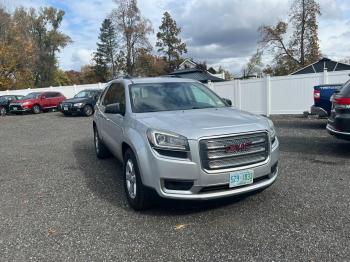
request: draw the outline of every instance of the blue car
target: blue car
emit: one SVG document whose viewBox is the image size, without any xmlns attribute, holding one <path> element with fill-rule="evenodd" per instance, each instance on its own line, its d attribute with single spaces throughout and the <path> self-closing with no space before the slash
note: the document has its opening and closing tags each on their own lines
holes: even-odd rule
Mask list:
<svg viewBox="0 0 350 262">
<path fill-rule="evenodd" d="M 328 84 L 326 85 L 320 85 L 314 86 L 314 105 L 311 106 L 311 114 L 316 115 L 320 117 L 326 117 L 330 116 L 330 114 L 332 107 L 331 96 L 342 87 L 342 84 Z"/>
</svg>

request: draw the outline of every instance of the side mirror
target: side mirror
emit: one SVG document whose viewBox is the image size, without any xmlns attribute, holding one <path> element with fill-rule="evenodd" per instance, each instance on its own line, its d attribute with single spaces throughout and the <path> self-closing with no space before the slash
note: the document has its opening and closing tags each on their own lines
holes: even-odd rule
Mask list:
<svg viewBox="0 0 350 262">
<path fill-rule="evenodd" d="M 106 113 L 113 114 L 121 114 L 124 112 L 121 112 L 120 108 L 120 104 L 118 103 L 114 103 L 112 104 L 106 105 L 104 112 Z"/>
<path fill-rule="evenodd" d="M 223 99 L 224 101 L 227 105 L 232 106 L 232 101 L 230 99 L 224 98 Z"/>
</svg>

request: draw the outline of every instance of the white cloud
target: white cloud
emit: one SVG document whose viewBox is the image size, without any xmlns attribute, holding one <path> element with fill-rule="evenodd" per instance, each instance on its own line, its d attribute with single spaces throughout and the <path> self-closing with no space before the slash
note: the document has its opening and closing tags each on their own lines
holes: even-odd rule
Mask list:
<svg viewBox="0 0 350 262">
<path fill-rule="evenodd" d="M 182 37 L 186 40 L 189 51 L 188 56 L 201 61 L 205 60 L 211 65 L 217 66 L 221 64 L 234 72 L 239 72 L 241 67 L 256 50 L 258 37 L 257 28 L 262 24 L 273 24 L 280 19 L 287 20 L 289 8 L 292 0 L 216 0 L 139 0 L 138 4 L 143 15 L 151 20 L 155 32 L 157 32 L 164 11 L 169 11 L 182 28 Z M 74 0 L 16 0 L 10 1 L 13 7 L 18 5 L 35 6 L 51 5 L 65 10 L 66 14 L 62 24 L 62 30 L 72 38 L 74 42 L 63 50 L 60 56 L 60 65 L 64 70 L 73 69 L 79 70 L 81 65 L 90 62 L 92 53 L 96 47 L 100 27 L 103 20 L 115 6 L 113 0 L 89 0 L 84 1 Z M 350 24 L 350 2 L 346 0 L 319 0 L 323 14 L 320 19 L 319 28 L 319 34 L 321 51 L 332 58 L 339 59 L 350 56 L 350 50 L 347 43 L 350 39 L 350 33 L 348 29 Z M 155 35 L 151 35 L 152 45 L 156 40 Z"/>
</svg>

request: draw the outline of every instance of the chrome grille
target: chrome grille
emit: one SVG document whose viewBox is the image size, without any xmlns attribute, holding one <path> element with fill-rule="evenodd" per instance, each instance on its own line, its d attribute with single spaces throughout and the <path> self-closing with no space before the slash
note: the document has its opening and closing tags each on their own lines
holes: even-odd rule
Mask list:
<svg viewBox="0 0 350 262">
<path fill-rule="evenodd" d="M 207 170 L 215 170 L 233 168 L 250 165 L 263 162 L 268 158 L 269 152 L 269 140 L 266 132 L 262 132 L 260 133 L 250 134 L 206 139 L 200 140 L 200 152 L 202 167 Z"/>
</svg>

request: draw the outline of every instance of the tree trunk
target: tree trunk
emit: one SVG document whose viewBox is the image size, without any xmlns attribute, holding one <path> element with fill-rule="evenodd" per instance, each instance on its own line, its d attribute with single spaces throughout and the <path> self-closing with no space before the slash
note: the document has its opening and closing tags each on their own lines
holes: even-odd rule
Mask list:
<svg viewBox="0 0 350 262">
<path fill-rule="evenodd" d="M 300 49 L 300 55 L 301 55 L 300 59 L 300 63 L 303 67 L 305 63 L 305 58 L 304 41 L 305 27 L 305 23 L 306 19 L 305 18 L 305 0 L 302 0 L 302 26 L 301 30 Z"/>
</svg>

